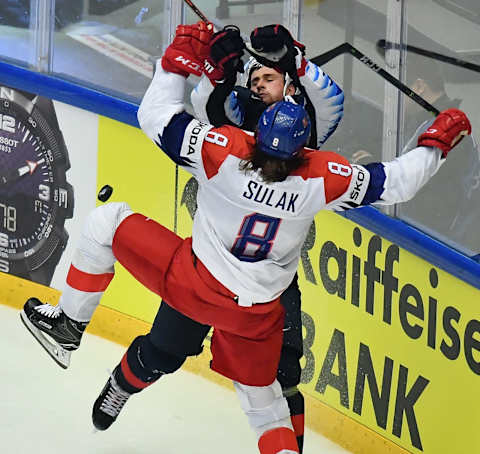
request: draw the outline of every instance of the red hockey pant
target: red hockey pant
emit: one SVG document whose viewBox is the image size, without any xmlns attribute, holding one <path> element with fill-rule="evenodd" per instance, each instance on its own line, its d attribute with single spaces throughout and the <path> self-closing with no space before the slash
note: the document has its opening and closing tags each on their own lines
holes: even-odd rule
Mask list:
<svg viewBox="0 0 480 454">
<path fill-rule="evenodd" d="M 211 348 L 213 358 L 211 368 L 221 374 L 240 383 L 253 386 L 268 386 L 275 380 L 281 351 L 284 321 L 284 310 L 278 298 L 270 303 L 255 304 L 250 307 L 241 307 L 234 301 L 235 295 L 214 278 L 202 263 L 193 255 L 191 238 L 183 239 L 156 222 L 139 214 L 133 214 L 125 219 L 116 230 L 112 246 L 115 257 L 139 282 L 166 300 L 171 307 L 197 322 L 214 327 Z"/>
</svg>

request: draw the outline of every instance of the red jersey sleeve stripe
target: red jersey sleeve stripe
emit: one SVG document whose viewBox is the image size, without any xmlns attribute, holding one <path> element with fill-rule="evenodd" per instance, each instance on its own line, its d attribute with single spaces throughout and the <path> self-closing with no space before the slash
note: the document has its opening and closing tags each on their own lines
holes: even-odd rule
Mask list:
<svg viewBox="0 0 480 454">
<path fill-rule="evenodd" d="M 86 273 L 78 269 L 71 265 L 68 273 L 66 281 L 69 286 L 75 289 L 86 292 L 100 292 L 105 291 L 113 277 L 115 273 L 93 274 Z"/>
</svg>

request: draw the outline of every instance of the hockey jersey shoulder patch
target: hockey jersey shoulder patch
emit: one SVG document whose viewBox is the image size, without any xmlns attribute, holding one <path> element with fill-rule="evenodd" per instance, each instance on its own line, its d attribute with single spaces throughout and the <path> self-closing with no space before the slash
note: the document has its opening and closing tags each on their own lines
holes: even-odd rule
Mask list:
<svg viewBox="0 0 480 454">
<path fill-rule="evenodd" d="M 213 127 L 212 125 L 204 123 L 194 118 L 186 127 L 185 133 L 180 152 L 180 157 L 191 167 L 197 168 L 202 158 L 202 146 L 206 135 Z"/>
<path fill-rule="evenodd" d="M 339 211 L 346 210 L 360 206 L 364 200 L 366 194 L 369 187 L 370 178 L 370 174 L 368 170 L 362 166 L 354 164 L 351 164 L 351 179 L 348 187 L 344 194 L 332 202 L 328 208 Z"/>
<path fill-rule="evenodd" d="M 355 164 L 351 164 L 352 172 L 352 178 L 349 187 L 347 191 L 347 201 L 350 202 L 356 206 L 360 205 L 364 199 L 366 193 L 369 186 L 370 174 L 367 169 L 360 165 Z"/>
</svg>

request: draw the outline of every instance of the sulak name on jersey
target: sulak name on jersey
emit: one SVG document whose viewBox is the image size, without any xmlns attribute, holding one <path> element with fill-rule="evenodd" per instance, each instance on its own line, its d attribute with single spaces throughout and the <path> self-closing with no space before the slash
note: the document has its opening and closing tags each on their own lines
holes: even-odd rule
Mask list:
<svg viewBox="0 0 480 454">
<path fill-rule="evenodd" d="M 295 203 L 299 197 L 299 193 L 291 193 L 284 191 L 279 192 L 274 189 L 249 179 L 247 186 L 248 190 L 242 194 L 245 198 L 261 204 L 275 208 L 279 208 L 285 211 L 295 213 Z"/>
</svg>

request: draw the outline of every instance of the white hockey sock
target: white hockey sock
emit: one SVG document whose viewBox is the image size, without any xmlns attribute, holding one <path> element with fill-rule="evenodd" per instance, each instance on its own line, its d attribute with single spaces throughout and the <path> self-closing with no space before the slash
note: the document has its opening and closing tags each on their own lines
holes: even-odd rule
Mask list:
<svg viewBox="0 0 480 454">
<path fill-rule="evenodd" d="M 249 420 L 251 426 L 255 431 L 257 435 L 259 449 L 262 454 L 293 454 L 298 453 L 298 447 L 296 438 L 290 418 L 290 413 L 286 399 L 283 395 L 281 387 L 277 379 L 271 385 L 262 387 L 244 385 L 234 381 L 234 385 L 240 400 L 241 405 Z"/>
<path fill-rule="evenodd" d="M 126 203 L 111 203 L 96 208 L 88 216 L 69 271 L 63 293 L 58 304 L 66 315 L 76 321 L 89 322 L 103 294 L 114 275 L 114 264 L 116 260 L 112 251 L 112 243 L 114 234 L 121 222 L 133 212 Z"/>
</svg>

